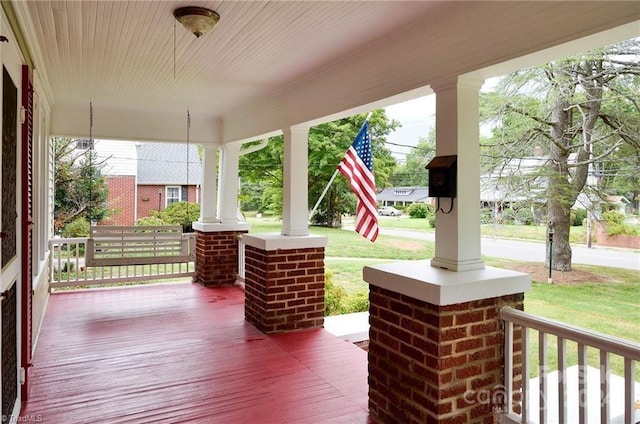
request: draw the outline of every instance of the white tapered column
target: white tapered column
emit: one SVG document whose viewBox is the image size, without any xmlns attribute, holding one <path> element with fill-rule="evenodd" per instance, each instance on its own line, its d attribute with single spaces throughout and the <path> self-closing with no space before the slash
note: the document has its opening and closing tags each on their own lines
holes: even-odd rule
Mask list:
<svg viewBox="0 0 640 424">
<path fill-rule="evenodd" d="M 282 236 L 309 236 L 308 223 L 308 138 L 309 127 L 292 127 L 284 130 L 284 164 L 283 175 L 284 179 L 283 196 L 283 213 Z"/>
<path fill-rule="evenodd" d="M 431 261 L 431 266 L 456 271 L 466 271 L 485 268 L 481 258 L 480 209 L 480 157 L 479 134 L 479 90 L 484 80 L 459 77 L 441 84 L 432 86 L 436 94 L 436 156 L 457 155 L 457 194 L 450 213 L 443 213 L 449 211 L 450 199 L 444 198 L 440 201 L 443 211 L 436 213 L 436 230 L 435 256 Z"/>
<path fill-rule="evenodd" d="M 217 214 L 217 154 L 218 146 L 212 145 L 203 145 L 203 173 L 201 185 L 201 197 L 200 202 L 201 206 L 200 219 L 200 223 L 215 223 L 219 222 Z"/>
<path fill-rule="evenodd" d="M 242 143 L 230 143 L 224 145 L 222 149 L 221 166 L 220 172 L 221 174 L 221 187 L 220 216 L 222 224 L 235 224 L 239 222 L 238 218 L 239 160 Z"/>
</svg>

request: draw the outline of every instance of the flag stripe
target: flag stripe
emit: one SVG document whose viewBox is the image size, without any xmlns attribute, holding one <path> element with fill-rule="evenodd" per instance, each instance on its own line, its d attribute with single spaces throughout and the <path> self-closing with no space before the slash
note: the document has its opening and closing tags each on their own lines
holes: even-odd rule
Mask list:
<svg viewBox="0 0 640 424">
<path fill-rule="evenodd" d="M 360 197 L 362 201 L 366 203 L 367 207 L 375 212 L 376 208 L 376 199 L 374 178 L 370 171 L 366 168 L 353 149 L 350 147 L 344 162 L 340 164 L 339 169 L 344 176 L 349 180 L 352 190 Z"/>
<path fill-rule="evenodd" d="M 345 176 L 349 182 L 352 190 L 357 195 L 357 203 L 355 228 L 357 232 L 372 242 L 376 240 L 378 233 L 378 221 L 376 205 L 375 179 L 373 173 L 373 167 L 370 142 L 370 138 L 368 132 L 368 122 L 366 121 L 360 130 L 353 143 L 347 151 L 344 158 L 338 166 L 338 170 Z"/>
</svg>

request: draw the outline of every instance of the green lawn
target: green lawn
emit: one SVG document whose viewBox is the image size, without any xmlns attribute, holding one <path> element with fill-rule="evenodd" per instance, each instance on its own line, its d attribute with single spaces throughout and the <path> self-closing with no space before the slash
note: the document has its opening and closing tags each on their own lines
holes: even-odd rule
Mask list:
<svg viewBox="0 0 640 424">
<path fill-rule="evenodd" d="M 640 282 L 636 271 L 615 268 L 574 265 L 574 269 L 591 273 L 604 277 L 604 282 L 591 282 L 563 285 L 534 282 L 532 290 L 525 294 L 525 310 L 531 313 L 640 343 Z M 326 252 L 326 271 L 332 273 L 334 283 L 341 285 L 350 294 L 368 291 L 368 285 L 362 279 L 362 268 L 367 265 L 388 262 L 392 260 L 427 259 L 433 256 L 434 242 L 411 240 L 381 235 L 375 243 L 370 243 L 353 231 L 312 227 L 309 232 L 329 237 Z M 511 236 L 514 232 L 523 238 L 544 237 L 544 227 L 520 227 L 508 226 L 498 231 L 494 226 L 483 226 L 483 233 L 494 230 L 494 235 Z M 423 228 L 427 221 L 404 218 L 385 218 L 380 220 L 381 226 L 429 231 Z M 282 224 L 272 219 L 251 220 L 251 232 L 279 232 Z M 506 268 L 513 267 L 519 263 L 502 259 L 484 257 L 485 263 L 491 266 Z M 549 359 L 552 366 L 556 364 L 555 338 L 549 338 Z M 621 375 L 623 367 L 622 360 L 614 357 L 611 361 L 614 374 Z M 531 359 L 537 359 L 537 334 L 531 332 Z M 569 364 L 577 363 L 576 347 L 569 343 Z M 589 348 L 589 364 L 598 366 L 597 352 Z M 537 362 L 533 360 L 531 370 L 534 375 Z M 640 381 L 640 369 L 636 374 Z"/>
<path fill-rule="evenodd" d="M 625 339 L 640 342 L 640 285 L 633 271 L 622 272 L 609 268 L 602 268 L 596 271 L 604 275 L 611 275 L 611 281 L 606 283 L 586 283 L 574 285 L 560 285 L 541 283 L 534 283 L 531 292 L 525 294 L 525 310 L 531 313 Z M 535 376 L 538 356 L 538 333 L 531 330 L 530 334 L 532 362 L 530 372 Z M 549 365 L 555 368 L 557 364 L 557 337 L 548 337 L 548 351 Z M 568 342 L 568 365 L 577 364 L 577 344 Z M 611 362 L 613 372 L 618 375 L 623 375 L 624 366 L 622 358 L 613 356 Z M 588 349 L 588 364 L 599 369 L 599 352 L 595 349 Z M 636 369 L 636 380 L 640 382 L 640 369 Z"/>
<path fill-rule="evenodd" d="M 482 236 L 513 238 L 528 240 L 544 241 L 547 236 L 547 230 L 546 226 L 503 225 L 501 224 L 483 224 L 481 227 Z M 428 232 L 435 232 L 434 228 L 430 228 L 426 219 L 415 219 L 404 215 L 401 217 L 379 217 L 379 223 L 381 227 L 397 229 L 407 229 Z M 570 227 L 570 242 L 575 243 L 586 244 L 586 227 L 582 226 Z M 592 241 L 595 242 L 595 235 L 594 233 Z"/>
<path fill-rule="evenodd" d="M 328 237 L 328 243 L 325 253 L 326 257 L 342 257 L 371 258 L 393 260 L 412 260 L 429 258 L 433 256 L 434 246 L 433 242 L 427 242 L 412 240 L 408 240 L 404 238 L 380 235 L 375 243 L 370 242 L 353 231 L 320 227 L 311 227 L 309 233 Z M 250 233 L 280 232 L 281 224 L 273 219 L 249 219 L 251 226 Z"/>
</svg>

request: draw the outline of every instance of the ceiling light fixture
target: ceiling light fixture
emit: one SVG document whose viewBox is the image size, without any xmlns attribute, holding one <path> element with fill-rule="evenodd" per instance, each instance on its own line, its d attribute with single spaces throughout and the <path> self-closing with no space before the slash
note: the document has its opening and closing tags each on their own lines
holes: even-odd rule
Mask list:
<svg viewBox="0 0 640 424">
<path fill-rule="evenodd" d="M 220 15 L 214 11 L 206 8 L 194 6 L 189 6 L 176 9 L 173 13 L 175 18 L 188 30 L 194 34 L 198 38 L 202 35 L 212 30 L 215 25 L 220 19 Z"/>
</svg>

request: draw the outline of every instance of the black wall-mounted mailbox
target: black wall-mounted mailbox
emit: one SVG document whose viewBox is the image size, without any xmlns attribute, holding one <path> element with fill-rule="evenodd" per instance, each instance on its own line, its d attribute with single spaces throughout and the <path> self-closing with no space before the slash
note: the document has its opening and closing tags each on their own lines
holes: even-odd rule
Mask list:
<svg viewBox="0 0 640 424">
<path fill-rule="evenodd" d="M 429 182 L 428 186 L 429 192 L 429 197 L 434 198 L 442 198 L 440 197 L 452 198 L 456 198 L 457 176 L 457 155 L 451 155 L 449 156 L 441 156 L 433 158 L 426 167 L 429 173 Z"/>
</svg>

